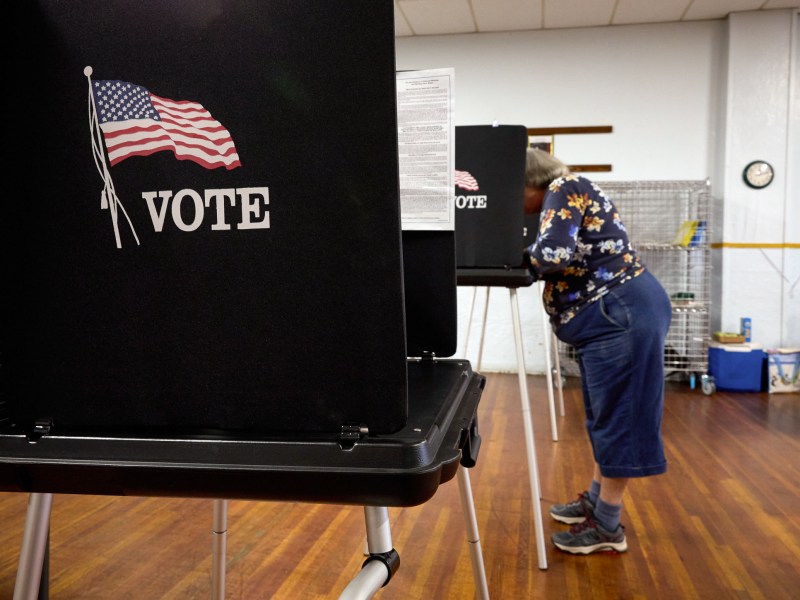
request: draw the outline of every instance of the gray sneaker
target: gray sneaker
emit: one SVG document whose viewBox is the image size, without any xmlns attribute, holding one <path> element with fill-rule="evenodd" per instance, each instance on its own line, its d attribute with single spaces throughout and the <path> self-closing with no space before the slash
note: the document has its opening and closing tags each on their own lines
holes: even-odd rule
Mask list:
<svg viewBox="0 0 800 600">
<path fill-rule="evenodd" d="M 584 522 L 573 526 L 569 531 L 553 534 L 551 539 L 555 546 L 563 551 L 574 554 L 589 554 L 600 551 L 624 552 L 628 549 L 623 527 L 621 523 L 614 532 L 610 532 L 596 522 L 589 516 Z"/>
<path fill-rule="evenodd" d="M 557 504 L 552 506 L 549 511 L 550 516 L 557 521 L 568 524 L 575 524 L 584 522 L 587 516 L 593 515 L 594 506 L 590 501 L 588 491 L 583 491 L 574 502 L 563 504 Z"/>
</svg>

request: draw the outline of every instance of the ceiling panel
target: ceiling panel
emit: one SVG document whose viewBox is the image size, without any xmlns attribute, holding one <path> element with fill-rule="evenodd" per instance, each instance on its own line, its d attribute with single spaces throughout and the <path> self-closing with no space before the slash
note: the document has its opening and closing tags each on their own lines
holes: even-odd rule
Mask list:
<svg viewBox="0 0 800 600">
<path fill-rule="evenodd" d="M 542 12 L 543 0 L 471 0 L 473 11 L 480 32 L 538 29 L 542 28 Z"/>
<path fill-rule="evenodd" d="M 800 7 L 800 2 L 797 0 L 767 0 L 764 5 L 763 9 L 772 9 L 791 8 L 795 8 Z"/>
<path fill-rule="evenodd" d="M 433 35 L 587 27 L 716 19 L 722 19 L 732 12 L 787 8 L 800 8 L 800 0 L 395 0 L 395 36 Z"/>
<path fill-rule="evenodd" d="M 615 0 L 545 0 L 544 21 L 544 27 L 549 28 L 581 27 L 592 26 L 605 26 L 611 23 Z"/>
<path fill-rule="evenodd" d="M 415 35 L 449 34 L 458 33 L 471 33 L 477 31 L 477 27 L 473 18 L 470 3 L 466 0 L 396 0 L 396 4 L 402 12 Z"/>
<path fill-rule="evenodd" d="M 673 21 L 679 21 L 693 0 L 619 0 L 613 18 L 613 24 L 626 24 Z"/>
<path fill-rule="evenodd" d="M 764 0 L 694 0 L 688 10 L 685 17 L 688 20 L 717 19 L 726 17 L 729 13 L 756 10 L 760 8 L 764 4 Z"/>
<path fill-rule="evenodd" d="M 399 8 L 396 1 L 394 5 L 395 33 L 395 37 L 409 36 L 414 35 L 403 13 Z"/>
</svg>

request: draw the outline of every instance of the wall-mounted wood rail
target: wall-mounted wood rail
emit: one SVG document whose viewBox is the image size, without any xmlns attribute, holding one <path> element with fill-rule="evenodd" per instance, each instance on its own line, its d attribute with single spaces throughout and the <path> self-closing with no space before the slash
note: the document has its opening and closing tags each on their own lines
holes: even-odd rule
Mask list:
<svg viewBox="0 0 800 600">
<path fill-rule="evenodd" d="M 557 127 L 527 128 L 528 136 L 535 135 L 577 134 L 588 134 L 611 133 L 613 132 L 613 126 L 582 126 L 580 127 Z"/>
<path fill-rule="evenodd" d="M 604 126 L 573 126 L 551 127 L 527 128 L 528 136 L 554 136 L 560 134 L 592 134 L 613 133 L 613 126 L 606 125 Z M 581 165 L 568 165 L 571 171 L 576 172 L 608 172 L 612 171 L 612 165 L 608 164 L 585 164 Z"/>
<path fill-rule="evenodd" d="M 612 171 L 612 166 L 609 164 L 584 164 L 580 165 L 568 165 L 570 171 L 575 172 L 608 172 Z"/>
</svg>

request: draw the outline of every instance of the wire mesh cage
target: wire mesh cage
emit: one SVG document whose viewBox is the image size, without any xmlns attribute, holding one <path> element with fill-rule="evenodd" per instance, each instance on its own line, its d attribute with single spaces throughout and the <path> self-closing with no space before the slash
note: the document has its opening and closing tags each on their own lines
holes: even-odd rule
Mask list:
<svg viewBox="0 0 800 600">
<path fill-rule="evenodd" d="M 712 202 L 710 183 L 705 181 L 662 181 L 596 182 L 617 206 L 628 233 L 629 238 L 644 264 L 659 280 L 669 295 L 672 305 L 672 322 L 666 339 L 665 358 L 666 375 L 679 374 L 689 378 L 693 388 L 696 374 L 706 375 L 708 367 L 708 353 L 711 264 L 709 228 Z M 579 375 L 574 348 L 559 341 L 558 350 L 562 374 Z"/>
</svg>

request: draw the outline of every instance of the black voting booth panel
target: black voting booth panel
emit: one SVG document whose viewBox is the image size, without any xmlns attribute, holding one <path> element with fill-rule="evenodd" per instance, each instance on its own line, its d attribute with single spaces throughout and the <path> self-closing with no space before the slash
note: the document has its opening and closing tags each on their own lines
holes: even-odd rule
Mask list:
<svg viewBox="0 0 800 600">
<path fill-rule="evenodd" d="M 408 506 L 425 500 L 455 472 L 461 450 L 467 444 L 483 382 L 465 361 L 407 360 L 410 347 L 437 352 L 406 337 L 403 255 L 399 216 L 393 6 L 388 0 L 233 1 L 201 6 L 191 2 L 41 1 L 25 5 L 39 48 L 21 78 L 26 99 L 11 128 L 23 146 L 11 165 L 19 179 L 31 182 L 31 199 L 14 203 L 1 221 L 6 299 L 1 325 L 0 489 L 9 491 L 259 498 Z M 211 129 L 198 129 L 199 111 Z"/>
<path fill-rule="evenodd" d="M 9 305 L 3 318 L 4 376 L 11 396 L 26 396 L 13 415 L 21 424 L 51 417 L 59 429 L 105 432 L 125 426 L 151 431 L 208 428 L 250 431 L 332 431 L 346 424 L 365 424 L 376 433 L 399 431 L 407 419 L 407 401 L 398 188 L 393 8 L 390 2 L 273 1 L 234 0 L 217 3 L 88 0 L 68 3 L 42 0 L 29 6 L 38 48 L 20 83 L 33 97 L 20 105 L 18 138 L 37 142 L 29 154 L 16 153 L 13 168 L 18 178 L 31 183 L 30 194 L 14 204 L 2 222 L 9 271 L 3 279 Z M 87 100 L 90 86 L 101 91 L 95 99 L 99 126 L 139 126 L 138 130 L 102 133 L 101 164 L 96 166 Z M 172 116 L 192 106 L 200 105 L 217 121 L 205 141 L 198 132 L 197 112 Z M 179 107 L 165 109 L 153 96 L 175 100 Z M 152 104 L 162 120 L 142 122 Z M 121 202 L 114 227 L 112 194 Z M 147 153 L 161 143 L 178 149 Z M 101 209 L 101 192 L 112 207 Z M 135 154 L 112 164 L 126 150 Z M 132 118 L 111 123 L 114 115 Z"/>
<path fill-rule="evenodd" d="M 457 346 L 457 311 L 455 233 L 451 230 L 425 231 L 405 230 L 402 235 L 405 291 L 406 323 L 408 355 L 416 357 L 429 356 L 449 357 L 455 354 Z"/>
<path fill-rule="evenodd" d="M 524 215 L 524 188 L 525 154 L 528 142 L 527 129 L 521 125 L 475 125 L 455 127 L 455 157 L 456 171 L 472 176 L 465 182 L 457 177 L 455 190 L 456 200 L 457 285 L 474 286 L 494 285 L 508 287 L 524 287 L 533 284 L 533 278 L 523 264 L 521 255 L 526 243 L 526 227 L 529 223 Z"/>
</svg>

